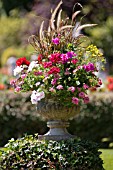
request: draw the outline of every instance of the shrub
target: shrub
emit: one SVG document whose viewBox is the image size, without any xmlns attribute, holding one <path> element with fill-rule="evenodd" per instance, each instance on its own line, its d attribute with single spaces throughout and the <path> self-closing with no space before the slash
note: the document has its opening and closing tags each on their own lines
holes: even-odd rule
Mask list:
<svg viewBox="0 0 113 170">
<path fill-rule="evenodd" d="M 37 135 L 32 136 L 33 135 L 27 136 L 26 136 L 20 139 L 15 140 L 13 139 L 12 138 L 6 146 L 6 148 L 4 151 L 2 150 L 1 158 L 1 162 L 0 166 L 1 170 L 10 170 L 14 169 L 16 170 L 21 169 L 19 170 L 27 169 L 25 170 L 40 169 L 38 170 L 43 169 L 70 170 L 105 170 L 102 166 L 103 162 L 99 156 L 102 153 L 98 151 L 98 149 L 97 144 L 87 141 L 83 141 L 79 139 L 69 139 L 71 140 L 56 142 L 58 141 L 41 141 L 37 140 Z"/>
</svg>

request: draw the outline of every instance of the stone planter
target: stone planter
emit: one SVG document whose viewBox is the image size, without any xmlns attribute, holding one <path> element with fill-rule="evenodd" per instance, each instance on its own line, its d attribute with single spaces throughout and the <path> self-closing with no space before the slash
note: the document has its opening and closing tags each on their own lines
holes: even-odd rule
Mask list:
<svg viewBox="0 0 113 170">
<path fill-rule="evenodd" d="M 46 99 L 44 100 L 39 102 L 37 106 L 37 110 L 39 115 L 43 117 L 47 122 L 47 126 L 51 129 L 44 135 L 39 135 L 39 140 L 45 139 L 48 140 L 54 140 L 58 141 L 59 140 L 63 140 L 76 137 L 68 133 L 67 129 L 66 129 L 69 125 L 69 124 L 68 120 L 74 117 L 79 113 L 80 108 L 79 106 L 67 107 L 63 106 L 61 103 L 51 99 Z"/>
</svg>

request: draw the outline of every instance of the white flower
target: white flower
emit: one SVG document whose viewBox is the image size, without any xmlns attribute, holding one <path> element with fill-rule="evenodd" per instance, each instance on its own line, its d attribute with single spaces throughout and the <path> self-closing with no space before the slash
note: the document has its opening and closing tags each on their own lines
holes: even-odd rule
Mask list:
<svg viewBox="0 0 113 170">
<path fill-rule="evenodd" d="M 37 104 L 38 102 L 39 101 L 43 98 L 45 98 L 45 93 L 43 91 L 39 92 L 34 90 L 32 93 L 31 98 L 32 105 L 33 104 Z"/>
<path fill-rule="evenodd" d="M 40 82 L 38 82 L 34 85 L 36 85 L 36 87 L 40 85 Z"/>
<path fill-rule="evenodd" d="M 39 64 L 36 64 L 39 62 L 35 61 L 32 61 L 29 66 L 28 68 L 28 72 L 32 71 L 32 69 L 38 67 Z"/>
<path fill-rule="evenodd" d="M 14 76 L 16 76 L 20 73 L 22 72 L 23 68 L 22 66 L 18 66 L 13 70 L 14 72 Z"/>
</svg>

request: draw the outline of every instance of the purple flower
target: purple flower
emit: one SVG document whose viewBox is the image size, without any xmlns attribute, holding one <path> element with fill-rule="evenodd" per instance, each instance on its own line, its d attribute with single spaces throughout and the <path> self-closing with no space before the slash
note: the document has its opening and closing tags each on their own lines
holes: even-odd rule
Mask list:
<svg viewBox="0 0 113 170">
<path fill-rule="evenodd" d="M 90 71 L 94 71 L 95 69 L 94 64 L 92 63 L 88 63 L 88 65 L 84 65 L 83 67 L 87 72 Z"/>
<path fill-rule="evenodd" d="M 56 45 L 58 45 L 60 42 L 59 38 L 55 37 L 57 38 L 52 39 L 52 42 Z"/>
<path fill-rule="evenodd" d="M 63 64 L 64 63 L 68 62 L 68 58 L 69 59 L 67 55 L 68 54 L 61 54 L 61 59 Z"/>
<path fill-rule="evenodd" d="M 72 58 L 73 56 L 77 56 L 76 55 L 73 51 L 71 51 L 67 52 L 67 54 L 68 58 Z"/>
<path fill-rule="evenodd" d="M 79 103 L 79 99 L 75 97 L 72 98 L 72 103 L 78 105 Z"/>
</svg>

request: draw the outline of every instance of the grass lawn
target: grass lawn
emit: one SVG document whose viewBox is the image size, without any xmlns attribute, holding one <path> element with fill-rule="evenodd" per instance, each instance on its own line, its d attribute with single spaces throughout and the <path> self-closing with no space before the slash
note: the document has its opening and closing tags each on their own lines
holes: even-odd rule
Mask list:
<svg viewBox="0 0 113 170">
<path fill-rule="evenodd" d="M 105 165 L 103 165 L 105 169 L 106 170 L 113 170 L 113 149 L 101 149 L 102 154 L 101 155 L 102 160 L 103 158 L 104 164 Z"/>
<path fill-rule="evenodd" d="M 101 157 L 104 163 L 103 165 L 105 169 L 106 170 L 113 170 L 113 149 L 101 149 L 100 151 L 102 152 Z M 1 152 L 0 154 L 1 156 Z"/>
</svg>

